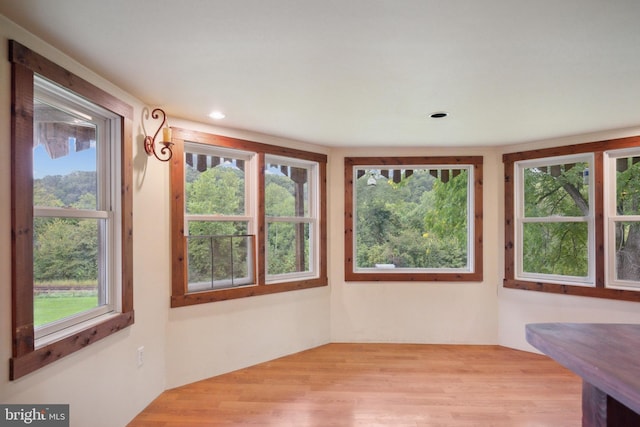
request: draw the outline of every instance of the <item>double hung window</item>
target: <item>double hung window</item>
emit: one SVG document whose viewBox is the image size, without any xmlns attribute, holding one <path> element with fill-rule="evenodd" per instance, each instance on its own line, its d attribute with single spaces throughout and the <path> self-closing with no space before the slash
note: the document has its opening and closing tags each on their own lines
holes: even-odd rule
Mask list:
<svg viewBox="0 0 640 427">
<path fill-rule="evenodd" d="M 571 282 L 577 285 L 593 286 L 595 282 L 595 270 L 593 261 L 595 250 L 594 188 L 593 183 L 593 158 L 593 154 L 581 154 L 518 162 L 516 170 L 516 185 L 523 190 L 518 194 L 516 209 L 517 259 L 522 260 L 518 265 L 517 277 L 539 281 L 544 280 L 550 282 Z"/>
<path fill-rule="evenodd" d="M 118 260 L 121 222 L 118 216 L 119 202 L 117 195 L 120 180 L 115 162 L 120 152 L 119 117 L 35 75 L 34 108 L 35 131 L 33 157 L 34 272 L 34 322 L 36 339 L 46 341 L 46 337 L 88 320 L 118 309 L 117 298 L 118 292 L 114 278 L 121 269 Z"/>
<path fill-rule="evenodd" d="M 204 146 L 192 143 L 186 143 L 184 164 L 185 180 L 185 233 L 187 241 L 188 265 L 188 291 L 192 292 L 236 287 L 255 284 L 255 223 L 254 219 L 255 204 L 250 192 L 252 179 L 255 174 L 255 154 L 233 150 Z"/>
<path fill-rule="evenodd" d="M 318 244 L 319 240 L 318 182 L 318 163 L 304 160 L 277 156 L 266 156 L 265 183 L 264 195 L 265 201 L 266 243 L 266 279 L 267 283 L 311 277 L 319 268 Z"/>
<path fill-rule="evenodd" d="M 605 265 L 608 286 L 612 288 L 640 290 L 640 146 L 629 149 L 613 150 L 605 153 L 605 189 L 606 245 L 607 253 Z"/>
<path fill-rule="evenodd" d="M 80 349 L 133 323 L 131 161 L 132 108 L 18 43 L 11 41 L 9 58 L 12 63 L 12 293 L 13 351 L 10 372 L 11 379 L 16 379 Z"/>
</svg>

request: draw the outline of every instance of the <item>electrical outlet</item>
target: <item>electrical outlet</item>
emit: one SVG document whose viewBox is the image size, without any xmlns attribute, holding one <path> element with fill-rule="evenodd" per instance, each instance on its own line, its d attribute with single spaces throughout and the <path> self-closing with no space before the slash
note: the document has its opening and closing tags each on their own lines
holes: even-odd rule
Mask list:
<svg viewBox="0 0 640 427">
<path fill-rule="evenodd" d="M 140 346 L 137 350 L 137 364 L 138 368 L 142 367 L 144 363 L 144 346 Z"/>
</svg>

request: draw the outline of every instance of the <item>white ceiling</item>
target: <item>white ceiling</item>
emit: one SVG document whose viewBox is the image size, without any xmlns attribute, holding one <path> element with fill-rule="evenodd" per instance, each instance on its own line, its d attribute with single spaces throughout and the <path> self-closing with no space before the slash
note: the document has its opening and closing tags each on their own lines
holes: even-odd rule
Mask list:
<svg viewBox="0 0 640 427">
<path fill-rule="evenodd" d="M 603 130 L 628 128 L 640 125 L 640 0 L 176 0 L 0 0 L 1 13 L 150 105 L 164 108 L 169 116 L 214 123 L 207 115 L 213 110 L 223 110 L 228 117 L 216 124 L 331 146 L 467 146 L 508 144 Z M 441 120 L 428 118 L 434 111 L 447 111 L 449 116 Z"/>
</svg>

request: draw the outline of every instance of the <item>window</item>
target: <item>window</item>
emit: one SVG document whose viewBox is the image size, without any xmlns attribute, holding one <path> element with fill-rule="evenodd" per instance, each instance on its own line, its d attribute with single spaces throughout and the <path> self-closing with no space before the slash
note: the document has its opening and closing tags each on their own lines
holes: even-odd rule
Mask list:
<svg viewBox="0 0 640 427">
<path fill-rule="evenodd" d="M 327 285 L 326 263 L 325 186 L 326 156 L 318 154 L 179 129 L 173 129 L 174 155 L 171 166 L 171 191 L 176 202 L 172 208 L 173 286 L 171 303 L 174 307 Z"/>
<path fill-rule="evenodd" d="M 319 217 L 317 196 L 318 163 L 277 156 L 266 156 L 265 183 L 265 210 L 267 230 L 266 266 L 266 277 L 267 283 L 311 277 L 319 268 L 318 264 L 319 260 L 317 244 L 319 227 L 318 222 Z"/>
<path fill-rule="evenodd" d="M 255 224 L 253 220 L 255 210 L 254 201 L 250 194 L 252 178 L 255 173 L 255 154 L 190 143 L 185 143 L 185 226 L 187 242 L 188 263 L 188 291 L 192 292 L 227 288 L 255 284 Z"/>
<path fill-rule="evenodd" d="M 516 234 L 521 237 L 516 248 L 517 258 L 523 260 L 518 265 L 518 277 L 551 282 L 573 282 L 578 285 L 594 286 L 595 282 L 593 258 L 595 249 L 594 230 L 595 222 L 593 206 L 593 175 L 589 175 L 589 171 L 593 169 L 593 156 L 588 154 L 523 161 L 517 163 L 516 180 L 518 188 L 522 189 L 516 208 Z"/>
<path fill-rule="evenodd" d="M 130 107 L 17 43 L 10 42 L 10 57 L 13 69 L 12 92 L 12 192 L 13 344 L 10 374 L 14 380 L 133 323 L 131 253 L 130 135 L 132 111 Z"/>
<path fill-rule="evenodd" d="M 482 281 L 482 157 L 394 157 L 388 158 L 352 157 L 345 160 L 345 279 L 352 281 Z"/>
<path fill-rule="evenodd" d="M 571 146 L 507 154 L 503 158 L 505 165 L 505 287 L 597 297 L 640 301 L 640 277 L 640 227 L 638 207 L 640 203 L 640 138 L 627 138 Z"/>
<path fill-rule="evenodd" d="M 612 288 L 640 290 L 640 146 L 631 149 L 615 150 L 605 152 L 605 216 L 607 220 L 605 233 L 606 237 L 607 260 L 605 264 L 607 271 L 607 286 Z"/>
</svg>

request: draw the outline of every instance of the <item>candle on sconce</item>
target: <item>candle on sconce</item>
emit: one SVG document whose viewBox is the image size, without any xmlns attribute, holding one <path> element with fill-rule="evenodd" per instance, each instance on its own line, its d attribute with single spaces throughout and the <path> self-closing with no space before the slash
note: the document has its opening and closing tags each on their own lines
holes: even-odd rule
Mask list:
<svg viewBox="0 0 640 427">
<path fill-rule="evenodd" d="M 163 138 L 162 142 L 171 142 L 172 138 L 172 132 L 171 128 L 167 127 L 164 127 L 163 130 Z"/>
</svg>

